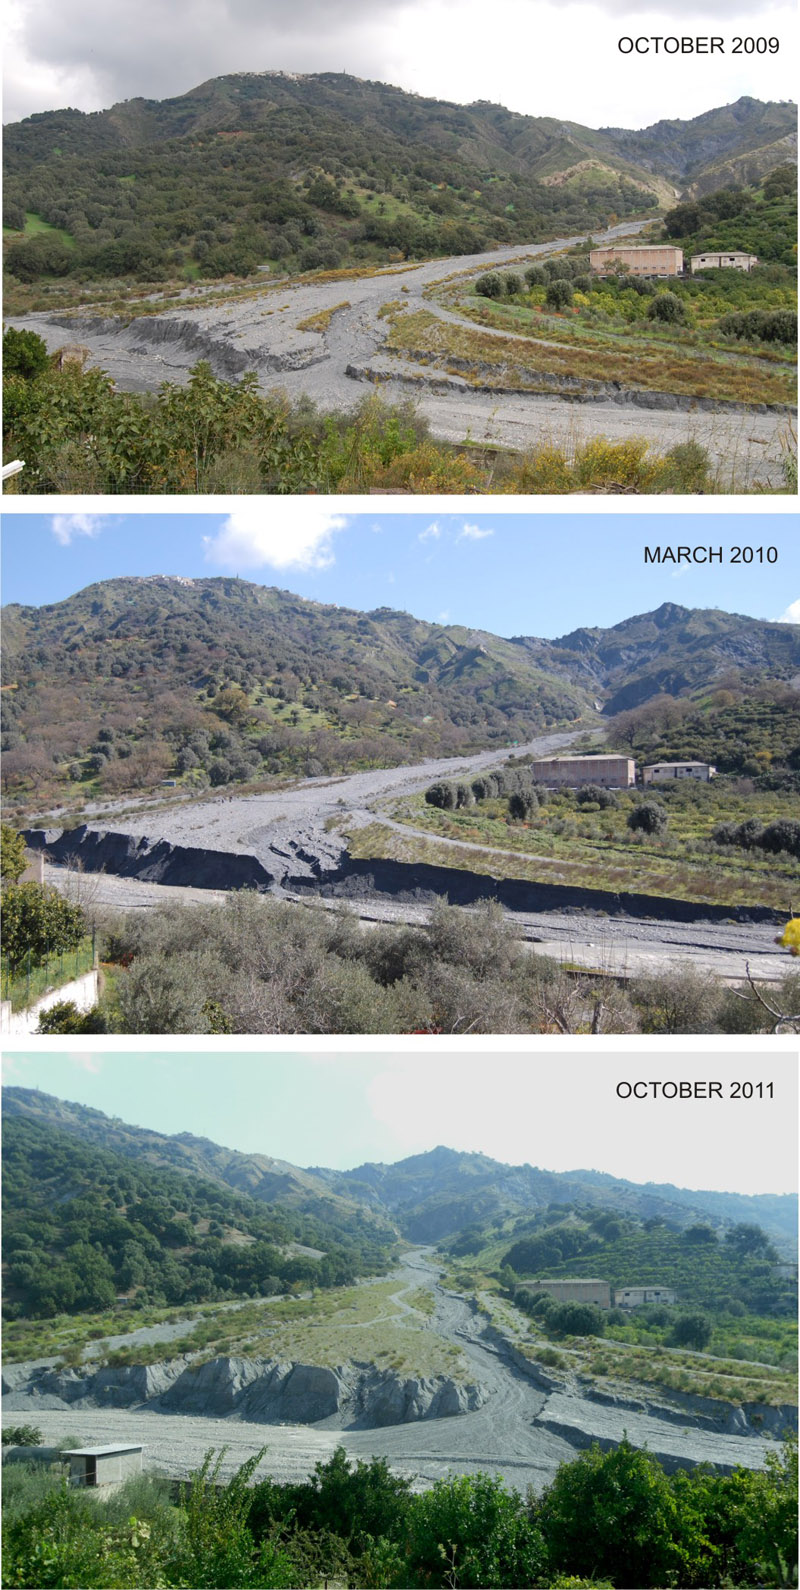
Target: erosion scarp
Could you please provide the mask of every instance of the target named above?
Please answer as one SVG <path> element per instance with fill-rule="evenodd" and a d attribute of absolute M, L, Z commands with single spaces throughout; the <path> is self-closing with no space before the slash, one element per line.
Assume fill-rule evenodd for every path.
<path fill-rule="evenodd" d="M 207 1418 L 233 1418 L 262 1423 L 318 1424 L 338 1428 L 372 1428 L 465 1414 L 481 1407 L 488 1394 L 480 1384 L 462 1384 L 447 1376 L 409 1376 L 350 1361 L 331 1367 L 259 1358 L 220 1356 L 202 1363 L 184 1355 L 155 1364 L 75 1369 L 37 1369 L 24 1374 L 17 1365 L 4 1380 L 4 1393 L 18 1409 L 40 1403 L 49 1409 L 135 1408 L 155 1412 L 195 1414 Z"/>

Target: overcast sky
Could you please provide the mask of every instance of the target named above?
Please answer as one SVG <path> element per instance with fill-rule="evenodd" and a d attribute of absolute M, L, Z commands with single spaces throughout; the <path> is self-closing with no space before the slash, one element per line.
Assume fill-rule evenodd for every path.
<path fill-rule="evenodd" d="M 369 1160 L 389 1162 L 442 1145 L 460 1150 L 481 1152 L 508 1164 L 528 1163 L 549 1171 L 593 1169 L 636 1182 L 667 1182 L 689 1188 L 750 1193 L 797 1190 L 797 1064 L 792 1054 L 725 1055 L 693 1052 L 638 1054 L 628 1045 L 624 1054 L 475 1054 L 293 1055 L 86 1053 L 9 1057 L 4 1063 L 4 1080 L 97 1108 L 128 1123 L 171 1134 L 187 1131 L 244 1152 L 261 1152 L 302 1166 L 321 1165 L 347 1170 Z M 617 1084 L 641 1080 L 720 1081 L 725 1097 L 706 1100 L 620 1099 Z M 728 1096 L 731 1081 L 772 1081 L 774 1097 L 734 1100 Z"/>
<path fill-rule="evenodd" d="M 182 94 L 209 78 L 231 72 L 283 69 L 298 72 L 336 71 L 392 83 L 421 94 L 462 102 L 488 98 L 521 113 L 563 117 L 591 126 L 643 127 L 661 118 L 688 118 L 746 95 L 765 100 L 793 98 L 793 4 L 731 0 L 654 0 L 645 10 L 633 0 L 599 0 L 561 5 L 535 0 L 405 0 L 185 0 L 6 0 L 6 121 L 67 105 L 89 112 L 131 97 L 162 98 Z M 724 54 L 622 56 L 618 48 L 619 37 L 675 34 L 724 36 Z M 778 38 L 778 54 L 731 54 L 736 34 Z"/>
<path fill-rule="evenodd" d="M 331 512 L 314 498 L 250 501 L 230 514 L 4 514 L 2 520 L 3 601 L 34 605 L 56 602 L 97 581 L 119 576 L 165 574 L 204 578 L 227 574 L 292 591 L 308 599 L 364 610 L 389 606 L 430 622 L 464 624 L 505 636 L 523 634 L 554 638 L 581 626 L 608 627 L 669 601 L 685 607 L 713 607 L 762 619 L 800 622 L 800 536 L 795 515 L 763 514 L 548 515 L 540 513 L 394 514 Z M 656 566 L 644 563 L 644 547 L 680 546 L 723 548 L 724 562 Z M 777 562 L 730 563 L 730 548 L 740 543 L 777 549 Z"/>

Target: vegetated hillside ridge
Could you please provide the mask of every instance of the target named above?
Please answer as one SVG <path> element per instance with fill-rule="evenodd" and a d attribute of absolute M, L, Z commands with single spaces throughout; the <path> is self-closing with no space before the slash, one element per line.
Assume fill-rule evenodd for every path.
<path fill-rule="evenodd" d="M 396 1218 L 405 1234 L 417 1241 L 432 1242 L 451 1237 L 468 1225 L 485 1223 L 509 1213 L 543 1209 L 583 1198 L 622 1215 L 669 1220 L 679 1229 L 701 1218 L 721 1226 L 727 1222 L 756 1221 L 778 1242 L 791 1251 L 796 1246 L 795 1201 L 790 1195 L 748 1195 L 679 1189 L 671 1185 L 638 1184 L 595 1171 L 550 1172 L 531 1165 L 509 1166 L 482 1154 L 461 1152 L 442 1146 L 391 1165 L 369 1163 L 343 1174 L 316 1168 L 315 1173 L 330 1179 L 332 1187 L 348 1186 Z"/>
<path fill-rule="evenodd" d="M 692 193 L 698 195 L 732 183 L 753 182 L 791 157 L 797 150 L 796 106 L 781 102 L 764 103 L 744 95 L 734 103 L 708 111 L 688 121 L 664 119 L 635 133 L 617 128 L 604 128 L 600 136 L 614 142 L 620 151 L 641 166 L 664 173 Z"/>
<path fill-rule="evenodd" d="M 4 681 L 17 687 L 3 694 L 7 788 L 50 790 L 68 784 L 112 794 L 148 784 L 167 774 L 200 788 L 284 772 L 328 773 L 370 765 L 390 765 L 523 741 L 556 724 L 596 723 L 598 706 L 608 715 L 657 695 L 691 696 L 733 676 L 745 682 L 792 681 L 800 667 L 800 627 L 668 604 L 607 629 L 583 628 L 557 640 L 498 636 L 470 626 L 431 624 L 386 607 L 365 613 L 327 605 L 229 577 L 201 579 L 157 576 L 118 578 L 98 583 L 58 603 L 35 608 L 12 605 L 5 610 Z"/>
<path fill-rule="evenodd" d="M 91 1145 L 163 1168 L 200 1176 L 265 1203 L 279 1202 L 299 1208 L 323 1200 L 330 1212 L 350 1209 L 360 1200 L 346 1193 L 333 1194 L 327 1184 L 313 1174 L 269 1155 L 241 1153 L 190 1133 L 167 1135 L 130 1125 L 97 1110 L 24 1087 L 3 1088 L 3 1115 L 6 1122 L 22 1118 L 66 1132 Z"/>
<path fill-rule="evenodd" d="M 135 98 L 91 115 L 67 109 L 40 114 L 5 129 L 7 224 L 22 231 L 31 213 L 56 232 L 12 242 L 8 268 L 22 281 L 83 271 L 98 277 L 130 273 L 159 280 L 187 266 L 202 276 L 248 273 L 263 264 L 300 270 L 335 267 L 344 261 L 459 254 L 601 228 L 611 215 L 648 215 L 672 202 L 685 180 L 700 184 L 708 164 L 753 178 L 790 159 L 796 140 L 794 107 L 745 99 L 686 122 L 664 122 L 638 133 L 619 129 L 592 130 L 557 118 L 520 115 L 488 102 L 457 105 L 341 74 L 289 74 L 274 72 L 233 74 L 210 80 L 184 95 L 161 102 Z"/>
<path fill-rule="evenodd" d="M 550 643 L 555 658 L 575 681 L 590 677 L 605 695 L 603 711 L 610 715 L 664 693 L 674 696 L 690 695 L 715 683 L 728 670 L 788 678 L 800 659 L 800 626 L 764 622 L 714 609 L 688 609 L 667 601 L 655 611 L 626 620 L 609 629 L 583 628 Z M 536 648 L 541 642 L 523 640 L 522 644 Z"/>
<path fill-rule="evenodd" d="M 21 1090 L 4 1098 L 3 1208 L 6 1318 L 36 1318 L 113 1307 L 118 1298 L 163 1306 L 245 1295 L 252 1289 L 264 1295 L 307 1286 L 345 1286 L 359 1276 L 383 1271 L 395 1250 L 395 1226 L 379 1212 L 319 1189 L 300 1172 L 279 1179 L 267 1168 L 256 1197 L 233 1188 L 218 1171 L 213 1180 L 175 1153 L 175 1140 L 129 1128 L 91 1112 Z M 239 1155 L 230 1179 L 251 1168 L 248 1156 Z M 227 1152 L 209 1143 L 209 1160 L 227 1162 Z"/>
<path fill-rule="evenodd" d="M 796 1239 L 796 1200 L 789 1195 L 749 1195 L 685 1190 L 670 1186 L 640 1185 L 593 1171 L 549 1172 L 530 1165 L 509 1166 L 478 1153 L 466 1153 L 442 1146 L 391 1165 L 369 1163 L 345 1172 L 319 1167 L 304 1170 L 261 1155 L 245 1155 L 189 1134 L 170 1136 L 127 1125 L 98 1111 L 25 1088 L 11 1087 L 2 1090 L 6 1133 L 19 1120 L 128 1160 L 199 1176 L 226 1188 L 239 1187 L 243 1166 L 251 1179 L 244 1197 L 249 1207 L 264 1201 L 335 1222 L 367 1217 L 377 1239 L 398 1233 L 414 1241 L 431 1242 L 459 1231 L 477 1219 L 543 1209 L 579 1198 L 636 1218 L 667 1218 L 679 1229 L 701 1219 L 722 1227 L 726 1222 L 757 1221 L 773 1240 L 790 1249 Z M 273 1166 L 280 1165 L 287 1190 L 275 1187 Z"/>
<path fill-rule="evenodd" d="M 491 155 L 495 164 L 548 176 L 595 152 L 622 167 L 639 167 L 645 175 L 667 174 L 675 183 L 695 179 L 710 163 L 788 144 L 796 130 L 795 106 L 779 102 L 763 102 L 747 96 L 688 120 L 662 120 L 640 131 L 611 127 L 594 130 L 559 118 L 522 115 L 486 100 L 464 105 L 409 93 L 395 86 L 334 73 L 298 74 L 269 71 L 232 74 L 206 81 L 184 95 L 161 101 L 133 98 L 100 112 L 86 113 L 69 109 L 36 114 L 6 128 L 6 149 L 11 169 L 29 167 L 48 157 L 143 147 L 215 133 L 254 130 L 292 112 L 314 112 L 323 134 L 326 118 L 336 117 L 369 135 L 390 133 L 403 142 L 451 152 L 464 160 Z"/>

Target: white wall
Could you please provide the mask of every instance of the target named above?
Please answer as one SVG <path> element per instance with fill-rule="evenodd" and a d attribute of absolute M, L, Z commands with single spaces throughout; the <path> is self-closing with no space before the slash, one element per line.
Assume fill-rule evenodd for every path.
<path fill-rule="evenodd" d="M 0 1007 L 0 1033 L 12 1035 L 25 1035 L 35 1033 L 38 1026 L 40 1014 L 61 1001 L 73 1001 L 81 1012 L 85 1012 L 97 1005 L 99 994 L 99 972 L 94 969 L 42 996 L 27 1008 L 12 1013 L 11 1001 L 3 1001 Z"/>

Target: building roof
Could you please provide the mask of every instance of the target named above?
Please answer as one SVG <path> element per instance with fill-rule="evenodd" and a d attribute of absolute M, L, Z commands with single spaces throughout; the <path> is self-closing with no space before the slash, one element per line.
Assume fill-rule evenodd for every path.
<path fill-rule="evenodd" d="M 77 1456 L 95 1457 L 143 1451 L 143 1444 L 111 1444 L 107 1445 L 89 1446 L 83 1448 L 64 1450 L 63 1455 L 68 1457 Z"/>
<path fill-rule="evenodd" d="M 646 764 L 648 768 L 702 767 L 711 766 L 707 762 L 696 760 L 686 760 L 684 761 L 667 761 L 650 764 Z"/>
<path fill-rule="evenodd" d="M 536 1278 L 543 1284 L 581 1284 L 604 1285 L 608 1284 L 606 1278 L 588 1277 L 579 1276 L 572 1277 Z"/>

